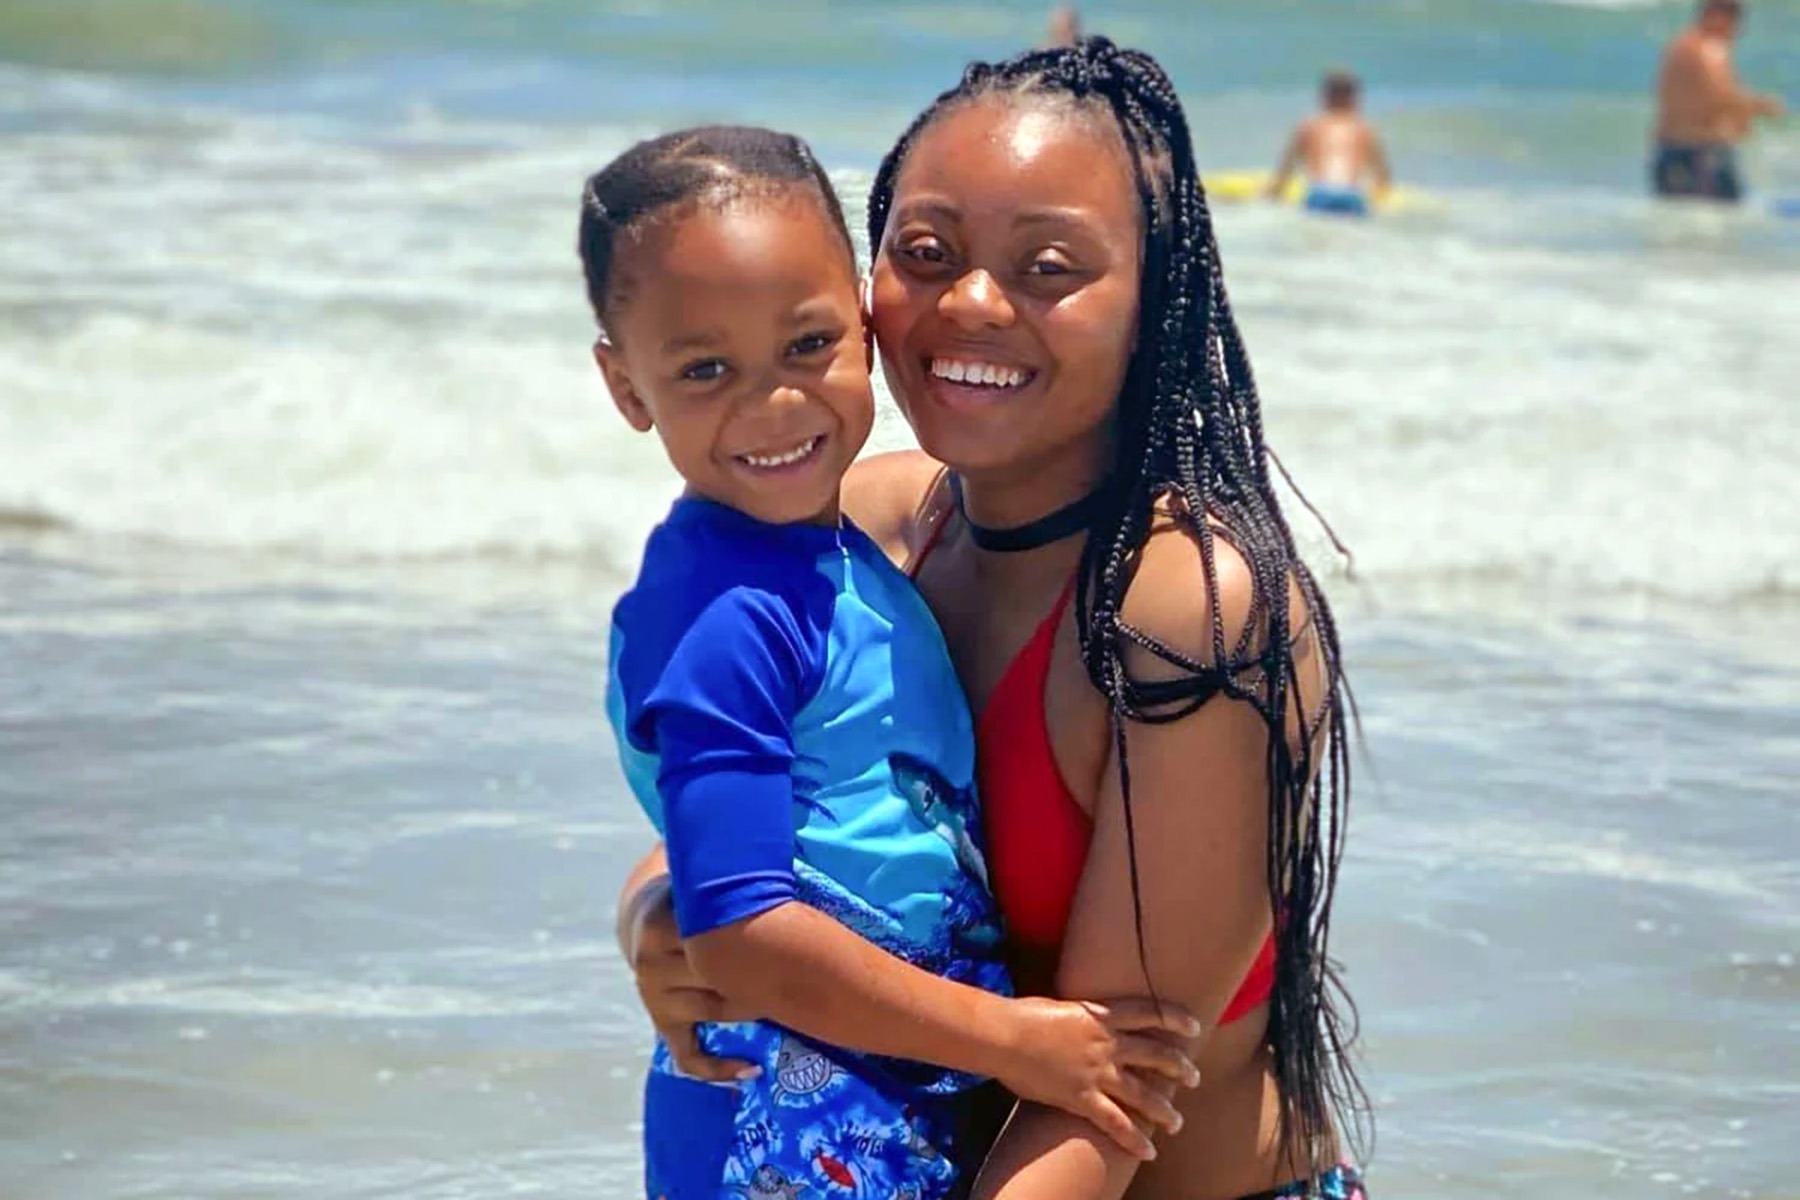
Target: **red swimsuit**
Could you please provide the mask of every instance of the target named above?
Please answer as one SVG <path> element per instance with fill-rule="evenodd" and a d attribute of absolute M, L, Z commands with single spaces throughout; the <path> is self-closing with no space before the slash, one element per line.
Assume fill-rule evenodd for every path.
<path fill-rule="evenodd" d="M 977 721 L 977 774 L 987 840 L 987 860 L 992 888 L 1021 959 L 1054 961 L 1065 935 L 1075 893 L 1086 862 L 1093 823 L 1072 796 L 1054 759 L 1045 713 L 1045 692 L 1056 631 L 1074 591 L 1072 579 L 1039 627 L 1004 672 Z M 1265 941 L 1240 988 L 1218 1019 L 1221 1025 L 1232 1022 L 1265 1003 L 1275 982 L 1273 936 Z M 947 519 L 947 512 L 911 565 L 914 576 L 935 544 Z"/>

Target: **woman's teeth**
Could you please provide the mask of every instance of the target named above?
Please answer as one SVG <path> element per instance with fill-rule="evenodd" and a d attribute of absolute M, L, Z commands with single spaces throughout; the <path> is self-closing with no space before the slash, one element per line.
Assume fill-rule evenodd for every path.
<path fill-rule="evenodd" d="M 782 453 L 769 455 L 747 453 L 739 456 L 742 461 L 756 468 L 767 469 L 777 468 L 798 463 L 815 452 L 825 439 L 820 434 Z"/>
<path fill-rule="evenodd" d="M 939 358 L 932 358 L 929 371 L 934 377 L 965 385 L 1009 388 L 1021 386 L 1031 378 L 1032 373 L 1019 368 L 996 364 Z"/>

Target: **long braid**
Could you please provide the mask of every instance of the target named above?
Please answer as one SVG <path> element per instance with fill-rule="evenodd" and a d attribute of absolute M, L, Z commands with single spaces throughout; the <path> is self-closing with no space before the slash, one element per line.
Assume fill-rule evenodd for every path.
<path fill-rule="evenodd" d="M 1115 461 L 1082 552 L 1075 601 L 1082 658 L 1090 679 L 1108 700 L 1123 793 L 1140 957 L 1148 979 L 1126 740 L 1128 722 L 1165 723 L 1185 718 L 1220 693 L 1253 706 L 1268 727 L 1268 887 L 1275 919 L 1276 967 L 1268 1034 L 1282 1105 L 1282 1137 L 1308 1159 L 1315 1175 L 1329 1169 L 1334 1113 L 1354 1148 L 1364 1150 L 1371 1133 L 1367 1098 L 1349 1056 L 1356 1014 L 1328 954 L 1331 906 L 1343 850 L 1350 767 L 1339 641 L 1329 603 L 1301 558 L 1273 486 L 1256 384 L 1231 305 L 1185 115 L 1172 82 L 1151 57 L 1092 36 L 1074 46 L 1032 51 L 999 64 L 975 63 L 910 126 L 879 167 L 868 208 L 870 246 L 880 252 L 901 167 L 919 135 L 947 112 L 985 97 L 1068 105 L 1110 117 L 1123 138 L 1144 218 L 1140 337 L 1126 372 L 1116 416 Z M 1253 580 L 1252 612 L 1245 633 L 1229 646 L 1221 606 L 1210 603 L 1211 662 L 1197 662 L 1124 622 L 1121 609 L 1160 502 L 1166 501 L 1197 539 L 1209 598 L 1219 596 L 1218 539 L 1224 536 L 1246 561 Z M 1324 659 L 1329 684 L 1319 713 L 1302 715 L 1298 742 L 1290 746 L 1286 723 L 1300 693 L 1289 589 L 1295 589 Z M 1181 673 L 1175 680 L 1138 681 L 1127 669 L 1125 655 L 1131 645 L 1149 651 Z"/>

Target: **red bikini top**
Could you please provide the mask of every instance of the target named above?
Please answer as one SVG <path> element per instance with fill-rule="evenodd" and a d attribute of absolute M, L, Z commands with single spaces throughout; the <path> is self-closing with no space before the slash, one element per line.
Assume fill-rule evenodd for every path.
<path fill-rule="evenodd" d="M 1053 966 L 1065 936 L 1073 902 L 1092 838 L 1092 821 L 1071 795 L 1054 758 L 1045 713 L 1045 692 L 1056 631 L 1074 591 L 1073 578 L 1046 617 L 1004 672 L 976 723 L 977 775 L 985 828 L 989 878 L 1010 935 L 1023 960 Z M 1237 1020 L 1268 1001 L 1274 982 L 1274 945 L 1272 934 L 1264 943 L 1238 991 L 1217 1021 L 1222 1025 Z M 910 567 L 914 575 L 937 541 L 949 513 L 944 514 Z"/>

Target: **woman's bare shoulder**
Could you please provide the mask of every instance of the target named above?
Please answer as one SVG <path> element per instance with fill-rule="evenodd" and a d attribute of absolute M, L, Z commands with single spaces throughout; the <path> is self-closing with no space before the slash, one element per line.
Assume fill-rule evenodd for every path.
<path fill-rule="evenodd" d="M 1216 663 L 1221 640 L 1228 658 L 1240 644 L 1255 609 L 1255 581 L 1243 553 L 1214 527 L 1211 543 L 1213 574 L 1209 581 L 1203 535 L 1195 523 L 1159 510 L 1138 560 L 1121 608 L 1120 618 L 1129 626 L 1195 662 Z M 1173 673 L 1174 667 L 1146 651 L 1127 655 L 1132 672 L 1144 678 Z M 1215 607 L 1223 635 L 1215 641 Z"/>
<path fill-rule="evenodd" d="M 917 549 L 926 502 L 943 471 L 943 466 L 920 450 L 903 450 L 872 455 L 855 462 L 843 478 L 842 505 L 845 513 L 897 563 L 905 563 Z"/>
<path fill-rule="evenodd" d="M 1122 605 L 1121 618 L 1128 626 L 1204 669 L 1224 663 L 1240 686 L 1251 686 L 1260 676 L 1253 673 L 1268 646 L 1273 605 L 1263 596 L 1243 550 L 1214 523 L 1209 525 L 1216 590 L 1209 581 L 1201 533 L 1194 523 L 1159 512 Z M 1317 724 L 1334 684 L 1335 659 L 1319 653 L 1321 640 L 1296 568 L 1285 574 L 1286 616 L 1288 651 L 1299 678 L 1289 735 L 1299 740 L 1323 727 Z M 1191 677 L 1192 672 L 1139 645 L 1130 644 L 1123 655 L 1128 673 L 1141 682 Z"/>

